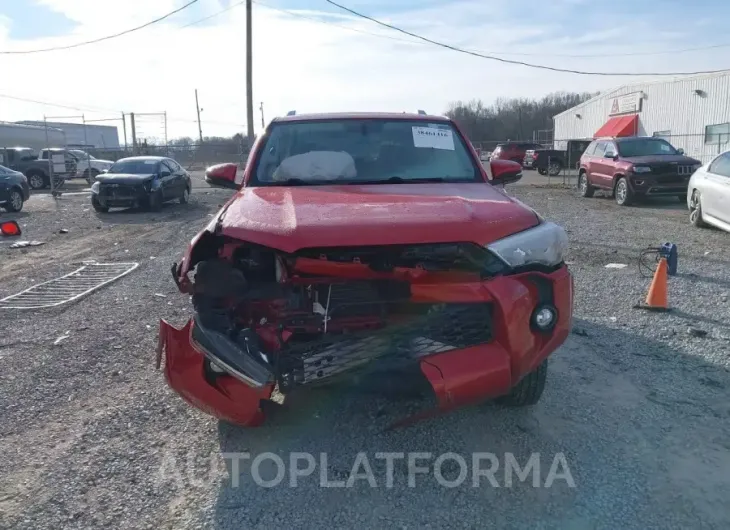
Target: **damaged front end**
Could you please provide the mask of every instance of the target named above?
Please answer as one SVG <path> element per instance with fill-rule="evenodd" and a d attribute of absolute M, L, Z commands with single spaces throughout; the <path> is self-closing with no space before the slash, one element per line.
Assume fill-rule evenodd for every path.
<path fill-rule="evenodd" d="M 538 365 L 567 336 L 570 314 L 562 315 L 550 333 L 539 333 L 530 327 L 531 313 L 541 304 L 572 308 L 572 284 L 566 267 L 516 272 L 488 249 L 471 243 L 396 245 L 370 247 L 311 248 L 289 253 L 204 231 L 195 239 L 184 261 L 171 270 L 180 291 L 191 295 L 195 316 L 180 330 L 161 320 L 157 361 L 165 360 L 165 374 L 170 386 L 192 405 L 216 417 L 244 426 L 256 426 L 263 420 L 262 404 L 271 399 L 275 390 L 285 396 L 296 387 L 326 384 L 360 371 L 405 369 L 416 365 L 433 388 L 441 410 L 506 394 L 520 377 Z M 499 275 L 503 281 L 490 281 Z"/>

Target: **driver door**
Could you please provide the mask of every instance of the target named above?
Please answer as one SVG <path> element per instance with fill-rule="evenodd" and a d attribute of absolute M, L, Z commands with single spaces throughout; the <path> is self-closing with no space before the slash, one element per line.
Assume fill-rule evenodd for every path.
<path fill-rule="evenodd" d="M 176 198 L 175 187 L 175 177 L 173 168 L 164 160 L 160 163 L 159 176 L 164 201 Z"/>

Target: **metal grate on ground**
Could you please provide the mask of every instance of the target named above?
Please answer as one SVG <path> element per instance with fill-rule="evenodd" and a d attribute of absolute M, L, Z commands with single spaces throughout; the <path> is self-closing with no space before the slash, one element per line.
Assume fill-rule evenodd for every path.
<path fill-rule="evenodd" d="M 107 285 L 128 274 L 137 268 L 140 263 L 108 263 L 84 262 L 83 266 L 68 274 L 46 282 L 41 283 L 23 291 L 0 300 L 0 309 L 39 309 L 55 307 L 75 301 Z"/>

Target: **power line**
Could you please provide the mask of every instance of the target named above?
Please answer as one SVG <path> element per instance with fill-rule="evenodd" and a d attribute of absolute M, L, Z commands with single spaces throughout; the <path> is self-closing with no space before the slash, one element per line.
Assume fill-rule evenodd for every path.
<path fill-rule="evenodd" d="M 303 19 L 310 20 L 314 22 L 339 28 L 354 32 L 395 41 L 419 45 L 424 45 L 425 43 L 397 37 L 375 33 L 324 20 L 298 12 L 272 6 L 265 3 L 259 0 L 252 0 L 253 3 L 270 10 L 280 12 L 295 17 Z"/>
<path fill-rule="evenodd" d="M 245 0 L 243 0 L 217 12 L 203 18 L 181 26 L 177 29 L 181 29 L 189 27 L 211 19 L 220 15 L 235 8 L 245 4 Z"/>
<path fill-rule="evenodd" d="M 81 112 L 104 113 L 109 112 L 118 113 L 123 111 L 116 109 L 86 106 L 88 107 L 73 106 L 72 104 L 61 104 L 14 96 L 6 94 L 0 94 L 0 98 L 8 99 L 52 107 L 78 111 Z M 207 123 L 239 127 L 243 127 L 243 124 L 230 122 L 224 122 L 212 120 L 206 120 Z M 190 119 L 168 116 L 168 121 L 191 123 L 197 123 L 195 119 Z M 136 115 L 139 116 L 144 116 L 144 113 Z"/>
<path fill-rule="evenodd" d="M 648 56 L 684 53 L 694 51 L 701 51 L 726 47 L 730 47 L 730 43 L 722 43 L 720 44 L 698 47 L 650 52 L 609 53 L 603 54 L 567 54 L 545 53 L 516 52 L 508 51 L 488 51 L 472 49 L 467 50 L 485 54 L 516 56 L 553 57 L 576 58 L 626 57 L 631 56 Z M 432 43 L 402 38 L 371 32 L 324 20 L 298 12 L 272 6 L 265 3 L 260 0 L 253 0 L 253 3 L 270 10 L 280 12 L 295 17 L 338 28 L 371 36 L 404 43 L 419 45 L 427 45 Z"/>
<path fill-rule="evenodd" d="M 586 71 L 554 67 L 503 58 L 492 55 L 484 54 L 468 50 L 433 40 L 386 23 L 341 5 L 331 0 L 324 0 L 330 4 L 353 15 L 390 29 L 418 39 L 433 45 L 461 53 L 489 60 L 510 64 L 563 73 L 570 73 L 580 75 L 609 76 L 677 76 L 722 73 L 730 71 L 730 69 L 713 70 L 689 72 L 634 73 L 620 72 L 604 72 Z"/>
<path fill-rule="evenodd" d="M 0 54 L 8 55 L 13 54 L 29 54 L 70 49 L 101 42 L 122 36 L 145 28 L 168 18 L 173 15 L 182 11 L 192 5 L 198 2 L 198 0 L 191 0 L 190 2 L 175 10 L 142 25 L 118 33 L 95 39 L 64 46 L 53 47 L 49 48 L 32 50 L 10 51 L 0 51 Z"/>
<path fill-rule="evenodd" d="M 2 98 L 31 103 L 49 106 L 51 107 L 62 108 L 84 112 L 122 112 L 117 109 L 111 109 L 99 107 L 93 108 L 85 108 L 69 105 L 60 104 L 20 97 L 4 94 L 0 94 L 0 98 Z"/>

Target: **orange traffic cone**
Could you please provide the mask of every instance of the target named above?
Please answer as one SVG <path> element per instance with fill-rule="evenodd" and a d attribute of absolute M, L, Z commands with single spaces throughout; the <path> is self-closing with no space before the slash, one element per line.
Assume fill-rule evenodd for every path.
<path fill-rule="evenodd" d="M 669 311 L 668 302 L 667 286 L 668 272 L 668 266 L 666 258 L 661 258 L 653 278 L 644 304 L 639 306 L 641 308 L 656 311 Z"/>

